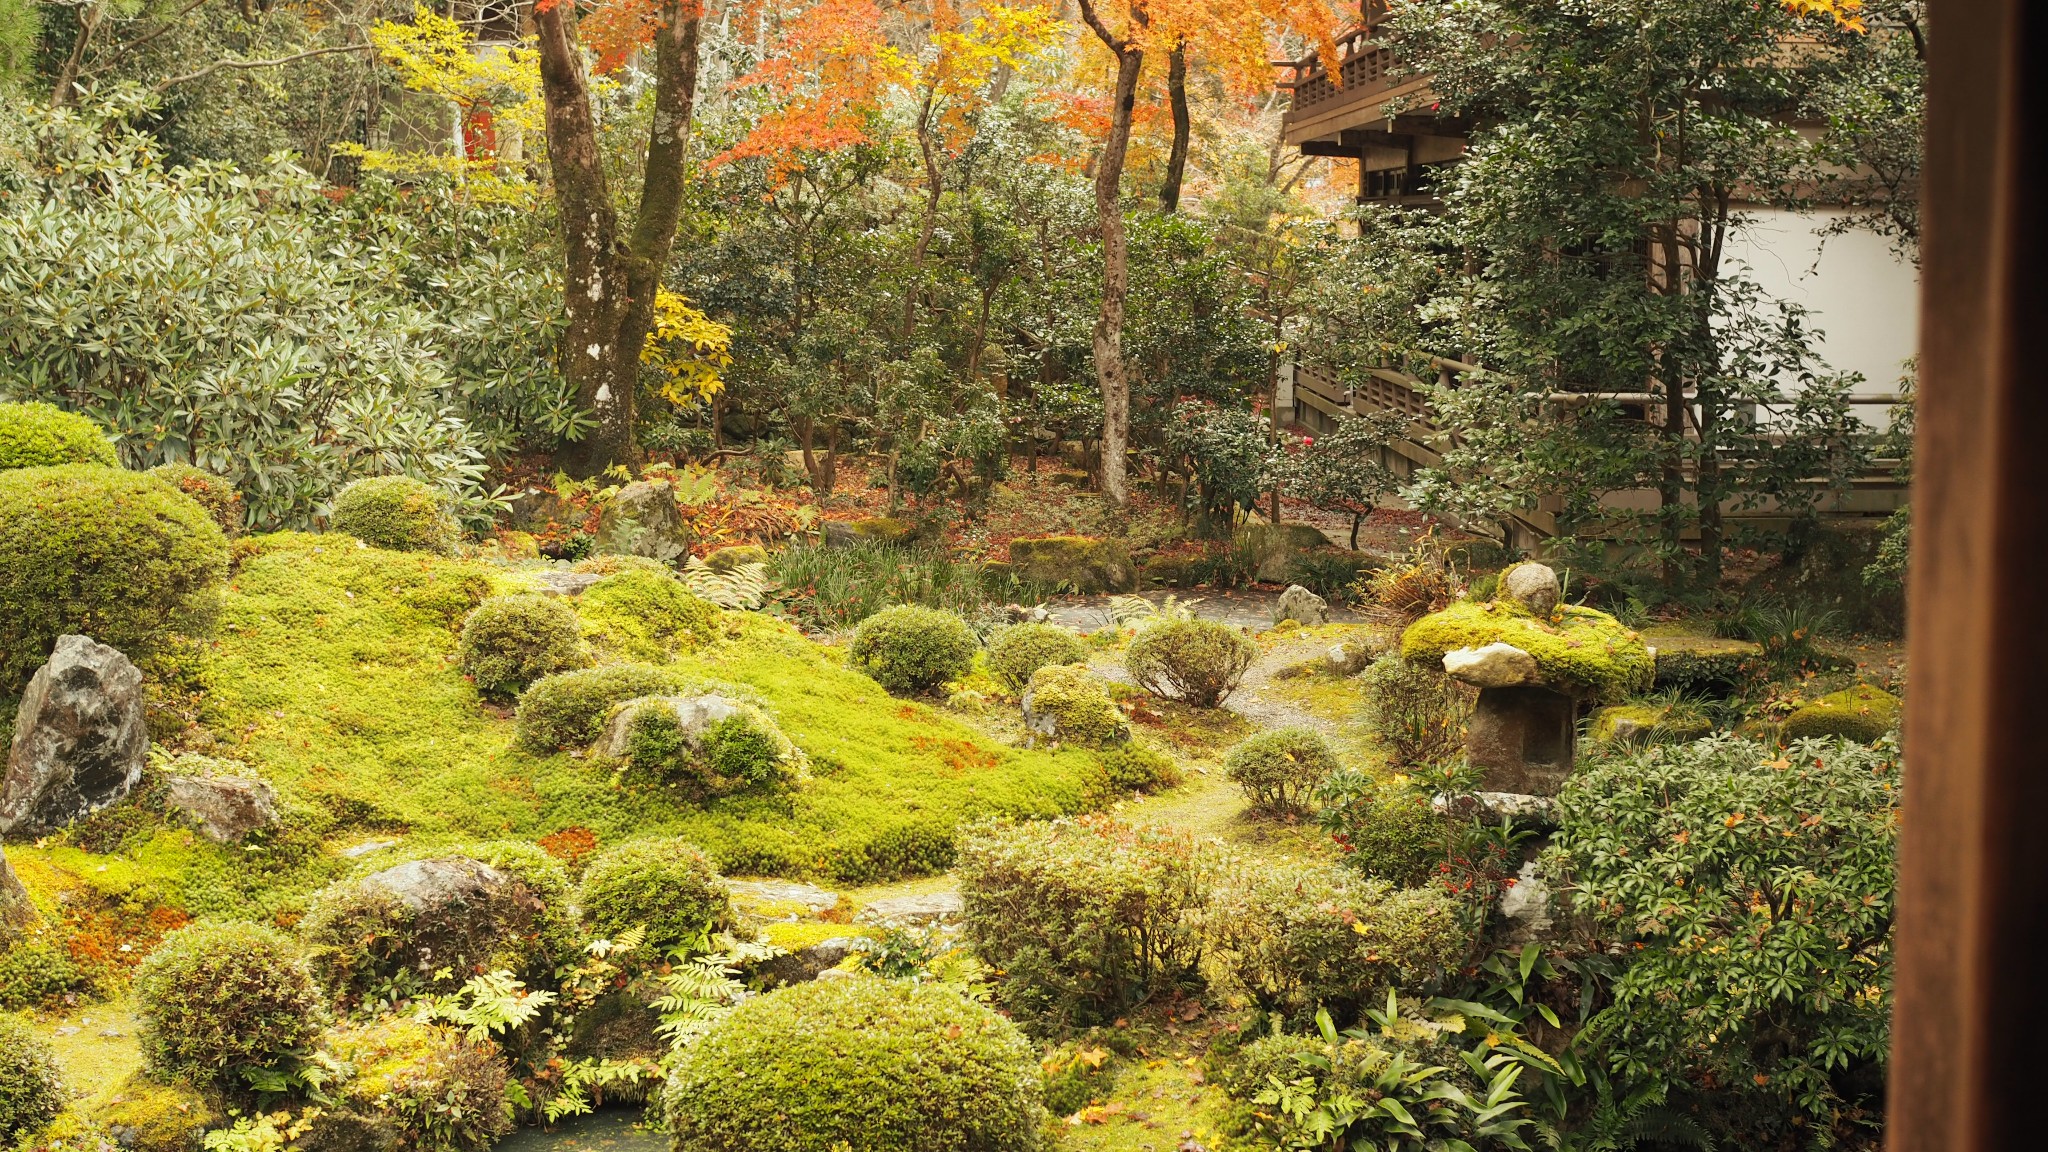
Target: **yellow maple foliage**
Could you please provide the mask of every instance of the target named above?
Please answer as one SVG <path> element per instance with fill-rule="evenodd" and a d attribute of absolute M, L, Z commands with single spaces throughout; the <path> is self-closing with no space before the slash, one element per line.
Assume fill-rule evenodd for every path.
<path fill-rule="evenodd" d="M 707 400 L 724 389 L 722 371 L 733 363 L 731 352 L 732 331 L 689 304 L 685 298 L 666 289 L 657 290 L 652 327 L 641 353 L 641 362 L 661 375 L 660 392 L 673 403 L 685 405 Z"/>

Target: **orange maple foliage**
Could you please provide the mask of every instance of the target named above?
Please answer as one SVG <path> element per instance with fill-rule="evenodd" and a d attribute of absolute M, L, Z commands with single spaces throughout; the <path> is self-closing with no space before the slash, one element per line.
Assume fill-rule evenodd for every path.
<path fill-rule="evenodd" d="M 778 183 L 801 166 L 804 151 L 830 152 L 872 141 L 868 130 L 887 89 L 908 75 L 908 62 L 884 35 L 881 8 L 872 0 L 822 0 L 785 21 L 778 49 L 749 74 L 734 82 L 734 89 L 763 88 L 781 100 L 741 141 L 709 161 L 712 167 L 755 156 L 772 159 L 771 178 Z"/>
<path fill-rule="evenodd" d="M 640 49 L 652 43 L 654 36 L 673 17 L 696 19 L 704 15 L 703 0 L 601 0 L 592 4 L 580 4 L 577 9 L 577 37 L 596 54 L 595 72 L 606 75 L 622 66 Z M 535 0 L 536 12 L 548 12 L 562 0 Z"/>

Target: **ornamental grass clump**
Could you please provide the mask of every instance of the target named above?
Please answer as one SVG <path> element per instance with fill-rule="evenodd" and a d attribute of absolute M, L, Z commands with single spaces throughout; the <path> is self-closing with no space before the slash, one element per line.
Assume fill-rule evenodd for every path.
<path fill-rule="evenodd" d="M 1200 912 L 1209 895 L 1210 860 L 1191 836 L 1174 831 L 1125 825 L 1103 815 L 1031 824 L 996 822 L 976 826 L 964 835 L 957 869 L 964 903 L 964 934 L 971 948 L 996 974 L 996 995 L 1005 1008 L 1048 1030 L 1107 1023 L 1135 1004 L 1194 983 L 1201 951 Z"/>
<path fill-rule="evenodd" d="M 42 402 L 0 403 L 0 470 L 70 464 L 94 464 L 113 467 L 119 464 L 117 453 L 106 433 L 88 418 Z"/>
<path fill-rule="evenodd" d="M 343 487 L 333 499 L 328 525 L 331 531 L 350 535 L 372 546 L 395 551 L 417 551 L 444 554 L 452 551 L 460 533 L 451 511 L 451 502 L 445 491 L 411 477 L 399 475 L 358 479 Z"/>
<path fill-rule="evenodd" d="M 1048 666 L 1086 663 L 1086 652 L 1079 637 L 1071 629 L 1048 623 L 1021 623 L 1002 629 L 988 645 L 987 662 L 990 670 L 1003 685 L 1014 692 L 1021 691 L 1039 669 Z"/>
<path fill-rule="evenodd" d="M 145 475 L 92 464 L 0 470 L 0 696 L 15 694 L 47 657 L 60 634 L 84 634 L 139 661 L 172 645 L 181 637 L 205 637 L 217 621 L 228 560 L 226 540 L 219 528 L 194 500 Z"/>
<path fill-rule="evenodd" d="M 716 867 L 702 850 L 681 838 L 636 840 L 604 851 L 591 860 L 580 885 L 579 902 L 585 922 L 593 934 L 612 939 L 634 928 L 644 929 L 648 945 L 659 951 L 688 943 L 731 926 L 734 915 L 728 892 Z"/>
<path fill-rule="evenodd" d="M 979 644 L 965 622 L 955 613 L 911 605 L 900 605 L 871 615 L 858 626 L 849 647 L 849 663 L 895 694 L 925 691 L 968 674 Z"/>
<path fill-rule="evenodd" d="M 171 933 L 137 966 L 134 983 L 144 1067 L 158 1077 L 232 1092 L 246 1089 L 251 1073 L 289 1071 L 318 1030 L 325 1007 L 294 941 L 276 930 L 248 921 L 194 924 Z"/>
<path fill-rule="evenodd" d="M 1036 1152 L 1043 1147 L 1043 1089 L 1037 1053 L 1013 1024 L 947 985 L 862 976 L 804 983 L 747 1000 L 682 1055 L 667 1081 L 667 1116 L 676 1152 L 827 1152 L 849 1148 L 867 1152 Z"/>
<path fill-rule="evenodd" d="M 1187 618 L 1164 618 L 1142 627 L 1129 644 L 1125 657 L 1126 667 L 1138 684 L 1154 695 L 1203 707 L 1217 707 L 1234 691 L 1257 655 L 1257 648 L 1240 630 L 1215 621 Z"/>
<path fill-rule="evenodd" d="M 459 665 L 486 699 L 511 700 L 539 678 L 587 663 L 576 612 L 560 598 L 528 593 L 493 597 L 480 604 L 464 622 L 458 646 Z"/>
<path fill-rule="evenodd" d="M 55 1119 L 65 1108 L 67 1093 L 52 1047 L 38 1035 L 28 1019 L 8 1014 L 0 1014 L 0 1142 L 11 1144 L 18 1138 L 33 1134 Z"/>
<path fill-rule="evenodd" d="M 529 685 L 519 696 L 516 731 L 519 744 L 532 752 L 545 753 L 588 747 L 598 739 L 613 708 L 631 699 L 673 693 L 683 686 L 684 678 L 677 672 L 647 664 L 627 663 L 576 669 L 545 676 Z"/>
<path fill-rule="evenodd" d="M 1225 756 L 1224 764 L 1228 777 L 1239 786 L 1254 807 L 1269 814 L 1303 811 L 1318 786 L 1340 767 L 1335 752 L 1320 734 L 1308 728 L 1288 727 L 1259 733 L 1238 743 Z"/>

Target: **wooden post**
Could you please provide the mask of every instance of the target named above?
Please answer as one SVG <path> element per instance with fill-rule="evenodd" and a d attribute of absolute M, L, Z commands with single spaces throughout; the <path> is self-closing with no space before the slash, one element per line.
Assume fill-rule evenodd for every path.
<path fill-rule="evenodd" d="M 1910 595 L 1907 756 L 1887 1146 L 1898 1152 L 1999 1152 L 2044 1146 L 2036 1092 L 2048 1058 L 2037 1031 L 2048 1006 L 2048 827 L 2048 746 L 2039 717 L 2043 656 L 2048 653 L 2048 603 L 2038 578 L 2048 549 L 2048 486 L 2037 441 L 2048 420 L 2048 378 L 2026 358 L 2048 322 L 2048 220 L 2039 201 L 2048 162 L 2048 7 L 2028 0 L 1933 0 L 1932 15 L 1918 425 Z"/>

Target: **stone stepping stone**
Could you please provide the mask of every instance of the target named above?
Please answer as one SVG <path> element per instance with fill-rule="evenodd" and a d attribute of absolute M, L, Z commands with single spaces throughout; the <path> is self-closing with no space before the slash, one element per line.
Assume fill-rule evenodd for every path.
<path fill-rule="evenodd" d="M 886 897 L 875 900 L 865 906 L 864 913 L 880 919 L 919 922 L 958 917 L 964 910 L 964 901 L 959 891 L 938 891 L 924 894 Z"/>

